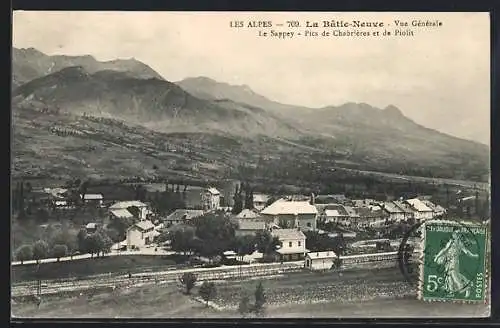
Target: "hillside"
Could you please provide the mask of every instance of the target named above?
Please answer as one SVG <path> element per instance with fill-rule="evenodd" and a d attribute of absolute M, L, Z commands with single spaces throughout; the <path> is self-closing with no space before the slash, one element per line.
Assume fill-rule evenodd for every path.
<path fill-rule="evenodd" d="M 280 104 L 259 95 L 244 86 L 232 86 L 205 78 L 187 79 L 176 84 L 162 79 L 141 77 L 132 69 L 109 69 L 94 71 L 98 67 L 70 66 L 32 80 L 13 90 L 13 110 L 15 169 L 17 174 L 31 170 L 30 165 L 41 164 L 36 173 L 45 174 L 44 170 L 65 175 L 58 165 L 66 166 L 68 171 L 87 172 L 94 175 L 150 175 L 148 168 L 166 161 L 172 156 L 176 158 L 174 165 L 185 168 L 207 160 L 211 169 L 200 176 L 241 174 L 241 166 L 258 167 L 268 175 L 289 176 L 293 170 L 299 179 L 311 181 L 337 167 L 411 175 L 481 181 L 485 181 L 489 173 L 489 149 L 484 145 L 452 137 L 421 126 L 404 116 L 394 105 L 381 110 L 366 104 L 348 103 L 341 106 L 313 109 Z M 167 150 L 164 145 L 168 140 L 179 146 L 200 144 L 198 150 L 185 153 Z M 28 67 L 42 67 L 37 65 L 14 66 L 14 76 L 34 74 Z M 53 126 L 63 130 L 78 130 L 80 134 L 58 135 L 50 130 Z M 86 152 L 88 139 L 92 141 L 90 149 L 107 150 L 101 159 L 94 151 Z M 20 52 L 32 52 L 43 59 L 45 55 L 29 48 Z M 76 154 L 65 148 L 74 142 Z M 195 159 L 191 157 L 206 153 L 206 157 Z M 168 168 L 165 174 L 179 174 Z M 122 171 L 116 171 L 116 166 L 124 165 Z M 93 128 L 87 132 L 87 123 Z M 60 162 L 56 158 L 69 158 Z M 106 158 L 109 148 L 111 157 Z"/>
<path fill-rule="evenodd" d="M 93 73 L 103 70 L 112 70 L 116 71 L 127 72 L 133 77 L 146 79 L 151 78 L 162 79 L 162 77 L 149 66 L 135 59 L 129 59 L 125 60 L 121 59 L 102 62 L 97 60 L 90 55 L 80 56 L 55 55 L 51 56 L 45 54 L 33 48 L 24 49 L 12 48 L 13 87 L 16 87 L 29 81 L 55 72 L 67 67 L 78 66 L 82 66 L 88 72 Z"/>
<path fill-rule="evenodd" d="M 408 118 L 395 105 L 381 109 L 362 103 L 349 103 L 339 106 L 330 106 L 322 108 L 308 108 L 277 103 L 254 92 L 246 86 L 237 86 L 219 82 L 203 77 L 195 77 L 176 82 L 184 89 L 205 99 L 220 99 L 229 100 L 263 108 L 272 112 L 281 119 L 301 128 L 304 131 L 314 131 L 307 136 L 298 136 L 299 142 L 328 151 L 335 150 L 345 155 L 345 160 L 370 166 L 374 170 L 390 170 L 396 172 L 416 171 L 430 176 L 430 171 L 443 171 L 447 168 L 460 178 L 471 176 L 468 172 L 474 171 L 473 178 L 484 180 L 489 170 L 489 149 L 486 145 L 450 136 L 417 124 Z"/>
<path fill-rule="evenodd" d="M 297 130 L 259 109 L 228 103 L 217 103 L 194 97 L 176 85 L 167 81 L 153 78 L 147 79 L 137 79 L 128 73 L 108 70 L 91 73 L 81 66 L 65 68 L 59 71 L 31 81 L 19 87 L 13 91 L 14 102 L 22 106 L 30 105 L 45 106 L 49 108 L 57 108 L 61 111 L 78 115 L 92 115 L 112 118 L 117 117 L 131 123 L 140 124 L 154 130 L 164 132 L 205 132 L 214 131 L 242 135 L 256 135 L 261 134 L 287 136 L 296 134 Z"/>

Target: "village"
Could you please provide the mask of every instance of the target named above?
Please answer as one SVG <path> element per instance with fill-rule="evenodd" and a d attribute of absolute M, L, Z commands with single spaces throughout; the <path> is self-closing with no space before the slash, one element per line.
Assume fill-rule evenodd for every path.
<path fill-rule="evenodd" d="M 31 244 L 20 244 L 14 250 L 14 265 L 76 259 L 82 256 L 132 254 L 157 255 L 180 254 L 187 256 L 190 265 L 216 266 L 239 263 L 305 261 L 303 266 L 310 266 L 319 257 L 324 266 L 333 267 L 340 256 L 353 256 L 366 254 L 396 252 L 404 236 L 415 223 L 448 215 L 448 209 L 432 201 L 431 196 L 402 197 L 384 201 L 372 199 L 351 199 L 342 194 L 322 195 L 270 195 L 255 192 L 248 183 L 232 182 L 217 188 L 164 183 L 130 185 L 117 194 L 115 188 L 92 186 L 78 180 L 74 185 L 55 188 L 34 188 L 18 182 L 14 196 L 14 210 L 18 211 L 18 220 L 29 216 L 50 222 L 49 217 L 57 218 L 57 223 L 40 223 L 40 227 L 57 231 Z M 467 205 L 460 209 L 466 215 L 472 210 L 476 212 L 481 206 L 477 196 L 459 196 L 458 201 Z M 61 227 L 68 227 L 67 221 L 71 222 L 71 229 Z"/>

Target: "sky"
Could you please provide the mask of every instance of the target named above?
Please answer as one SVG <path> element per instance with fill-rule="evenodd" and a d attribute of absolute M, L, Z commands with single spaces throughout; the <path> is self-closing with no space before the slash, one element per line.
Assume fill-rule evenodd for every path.
<path fill-rule="evenodd" d="M 397 106 L 406 116 L 423 125 L 453 135 L 489 144 L 490 132 L 490 26 L 488 13 L 335 13 L 183 12 L 30 12 L 16 11 L 13 15 L 13 46 L 19 48 L 33 47 L 47 54 L 85 55 L 89 54 L 100 60 L 135 58 L 149 65 L 167 80 L 178 81 L 188 77 L 206 76 L 221 82 L 239 85 L 247 85 L 256 92 L 278 102 L 311 107 L 337 106 L 347 102 L 361 102 L 382 108 L 391 104 Z M 304 26 L 306 21 L 341 20 L 383 21 L 385 25 L 379 32 L 396 30 L 394 21 L 439 20 L 444 24 L 439 27 L 411 28 L 415 35 L 411 37 L 319 37 L 283 39 L 259 37 L 257 31 L 304 31 L 308 28 L 286 28 L 286 20 L 298 20 Z M 273 28 L 230 28 L 230 21 L 272 20 Z M 276 27 L 279 22 L 285 23 L 285 27 Z M 320 29 L 330 31 L 335 28 Z"/>

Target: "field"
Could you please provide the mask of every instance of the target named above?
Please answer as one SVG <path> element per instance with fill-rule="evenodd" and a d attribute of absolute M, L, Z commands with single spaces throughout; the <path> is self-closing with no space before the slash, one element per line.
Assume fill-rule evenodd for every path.
<path fill-rule="evenodd" d="M 176 262 L 182 263 L 183 259 L 179 257 L 175 258 L 171 256 L 124 255 L 99 258 L 90 258 L 68 261 L 57 263 L 58 262 L 40 264 L 40 270 L 39 272 L 41 279 L 63 279 L 81 277 L 87 277 L 92 275 L 107 274 L 111 272 L 115 275 L 140 272 L 166 270 L 167 269 L 177 267 L 182 267 L 182 264 L 177 265 Z M 11 281 L 14 283 L 22 281 L 36 280 L 36 264 L 31 265 L 25 265 L 13 266 L 11 270 Z"/>
<path fill-rule="evenodd" d="M 468 304 L 427 303 L 416 300 L 414 287 L 406 283 L 397 269 L 384 270 L 369 270 L 347 272 L 340 276 L 336 273 L 313 273 L 309 272 L 291 273 L 284 276 L 269 277 L 262 280 L 268 301 L 265 316 L 269 318 L 288 317 L 413 317 L 487 316 L 490 308 L 483 304 L 472 305 Z M 218 309 L 207 308 L 190 297 L 182 294 L 177 284 L 167 284 L 133 287 L 129 289 L 120 289 L 95 295 L 90 298 L 84 294 L 70 298 L 52 298 L 44 300 L 38 310 L 33 303 L 12 303 L 12 314 L 21 317 L 124 318 L 174 318 L 179 317 L 202 318 L 233 318 L 242 317 L 237 312 L 236 307 L 243 290 L 252 294 L 258 281 L 254 279 L 240 280 L 216 281 L 218 296 L 214 301 Z M 197 287 L 193 291 L 193 296 L 197 294 Z"/>

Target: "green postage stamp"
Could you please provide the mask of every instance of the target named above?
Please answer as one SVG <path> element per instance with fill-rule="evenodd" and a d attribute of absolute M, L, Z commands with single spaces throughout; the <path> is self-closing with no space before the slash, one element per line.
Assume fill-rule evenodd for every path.
<path fill-rule="evenodd" d="M 487 285 L 488 279 L 487 260 L 488 230 L 486 225 L 460 223 L 453 221 L 439 221 L 427 221 L 423 226 L 423 259 L 420 270 L 419 299 L 430 301 L 486 302 Z"/>

